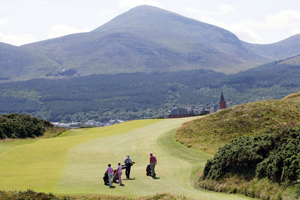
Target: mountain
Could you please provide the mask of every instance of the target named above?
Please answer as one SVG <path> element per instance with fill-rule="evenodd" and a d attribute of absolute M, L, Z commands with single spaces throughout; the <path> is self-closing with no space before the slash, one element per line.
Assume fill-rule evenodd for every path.
<path fill-rule="evenodd" d="M 294 56 L 299 55 L 300 53 L 300 34 L 297 34 L 286 39 L 272 44 L 253 44 L 245 42 L 241 42 L 245 47 L 262 56 L 265 56 L 275 60 L 284 59 Z"/>
<path fill-rule="evenodd" d="M 118 16 L 109 22 L 88 33 L 82 33 L 70 35 L 58 38 L 25 45 L 20 48 L 30 50 L 42 55 L 45 55 L 56 62 L 60 64 L 62 69 L 67 70 L 72 70 L 79 75 L 84 75 L 108 73 L 122 73 L 160 71 L 175 71 L 197 69 L 208 69 L 229 74 L 250 68 L 267 62 L 269 59 L 258 55 L 244 47 L 239 39 L 232 33 L 224 29 L 192 19 L 158 8 L 150 6 L 138 6 Z"/>
<path fill-rule="evenodd" d="M 45 76 L 46 73 L 49 72 L 49 68 L 54 68 L 60 71 L 62 70 L 60 65 L 53 60 L 43 55 L 39 55 L 34 53 L 29 50 L 24 49 L 11 45 L 3 43 L 0 43 L 0 81 L 6 81 L 12 79 L 24 80 L 29 79 L 33 77 L 38 77 Z"/>

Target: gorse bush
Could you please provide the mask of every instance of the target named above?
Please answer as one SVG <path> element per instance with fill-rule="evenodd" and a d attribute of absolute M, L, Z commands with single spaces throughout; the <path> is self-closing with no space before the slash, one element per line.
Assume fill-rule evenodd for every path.
<path fill-rule="evenodd" d="M 221 148 L 219 150 L 213 159 L 207 161 L 203 174 L 202 179 L 207 179 L 218 180 L 227 174 L 240 174 L 247 178 L 251 179 L 255 177 L 260 178 L 267 178 L 275 182 L 284 182 L 288 181 L 294 183 L 299 179 L 300 175 L 300 127 L 289 128 L 271 133 L 255 136 L 244 136 L 234 140 Z"/>
<path fill-rule="evenodd" d="M 41 136 L 43 135 L 45 131 L 45 127 L 52 127 L 54 126 L 50 122 L 39 119 L 38 118 L 27 115 L 21 114 L 8 114 L 0 116 L 0 139 L 13 138 L 32 138 L 36 137 Z"/>

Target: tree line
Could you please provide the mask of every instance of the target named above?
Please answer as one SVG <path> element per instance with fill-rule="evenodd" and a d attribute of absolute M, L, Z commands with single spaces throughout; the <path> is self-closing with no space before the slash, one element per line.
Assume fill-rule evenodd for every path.
<path fill-rule="evenodd" d="M 0 114 L 11 113 L 20 113 L 29 114 L 45 120 L 56 121 L 82 121 L 89 119 L 102 120 L 112 118 L 120 118 L 126 120 L 167 116 L 170 109 L 174 106 L 180 107 L 191 106 L 217 106 L 220 96 L 221 89 L 223 90 L 227 104 L 229 106 L 266 99 L 276 99 L 281 98 L 291 93 L 299 91 L 300 87 L 300 81 L 298 77 L 300 71 L 296 66 L 282 65 L 279 67 L 273 63 L 269 64 L 233 75 L 227 75 L 209 70 L 194 70 L 174 72 L 130 73 L 125 73 L 110 75 L 106 74 L 55 80 L 47 79 L 36 79 L 27 81 L 7 83 L 0 84 L 0 101 L 1 105 L 0 110 Z"/>

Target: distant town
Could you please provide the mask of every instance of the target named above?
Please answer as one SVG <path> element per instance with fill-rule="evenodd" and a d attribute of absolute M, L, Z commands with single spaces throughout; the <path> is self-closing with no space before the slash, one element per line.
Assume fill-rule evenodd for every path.
<path fill-rule="evenodd" d="M 168 118 L 179 118 L 192 116 L 201 115 L 211 114 L 212 113 L 222 109 L 226 109 L 226 102 L 222 91 L 219 103 L 219 109 L 217 106 L 213 106 L 205 107 L 204 106 L 198 107 L 189 107 L 181 108 L 173 107 L 169 112 Z M 112 119 L 105 123 L 103 123 L 93 120 L 87 120 L 84 124 L 81 122 L 62 123 L 60 122 L 51 122 L 53 125 L 63 127 L 69 128 L 73 128 L 85 126 L 98 127 L 103 127 L 112 125 L 125 122 L 124 120 L 116 119 Z"/>
<path fill-rule="evenodd" d="M 112 119 L 105 123 L 102 123 L 98 121 L 93 120 L 89 120 L 84 123 L 80 122 L 60 123 L 62 122 L 51 122 L 53 125 L 63 127 L 70 128 L 74 128 L 82 126 L 86 126 L 99 127 L 103 127 L 125 122 L 124 120 L 116 119 Z"/>

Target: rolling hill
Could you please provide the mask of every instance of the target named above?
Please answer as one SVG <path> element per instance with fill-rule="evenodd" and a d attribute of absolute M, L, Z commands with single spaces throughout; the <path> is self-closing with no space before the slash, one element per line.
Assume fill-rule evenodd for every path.
<path fill-rule="evenodd" d="M 300 34 L 297 34 L 278 42 L 270 44 L 253 44 L 245 42 L 241 42 L 245 47 L 262 56 L 265 56 L 275 60 L 284 59 L 291 57 L 296 56 L 300 54 Z"/>
<path fill-rule="evenodd" d="M 24 49 L 11 45 L 3 43 L 0 43 L 0 81 L 4 81 L 12 79 L 15 80 L 26 80 L 30 79 L 34 77 L 42 77 L 49 72 L 49 68 L 58 73 L 62 71 L 62 67 L 55 61 L 51 59 L 44 55 L 39 55 L 29 50 Z"/>
<path fill-rule="evenodd" d="M 295 56 L 300 54 L 299 43 L 299 34 L 276 43 L 263 45 L 246 43 L 239 40 L 236 35 L 224 29 L 192 19 L 158 8 L 144 5 L 136 7 L 118 16 L 107 23 L 90 32 L 74 34 L 17 47 L 1 43 L 0 48 L 1 55 L 0 68 L 0 79 L 5 80 L 26 80 L 34 78 L 62 78 L 66 76 L 85 76 L 93 74 L 111 74 L 141 72 L 166 71 L 172 72 L 184 70 L 205 69 L 231 74 L 246 70 L 271 61 Z"/>
<path fill-rule="evenodd" d="M 49 57 L 61 65 L 63 69 L 74 69 L 78 75 L 84 75 L 110 73 L 122 73 L 160 71 L 173 71 L 197 69 L 208 69 L 220 72 L 233 73 L 250 68 L 269 61 L 269 59 L 258 55 L 244 47 L 239 39 L 232 33 L 224 29 L 176 14 L 165 10 L 150 6 L 138 6 L 118 16 L 109 22 L 88 33 L 82 33 L 70 35 L 58 38 L 25 45 L 21 47 Z"/>
<path fill-rule="evenodd" d="M 175 135 L 177 140 L 188 147 L 204 151 L 215 155 L 214 159 L 208 160 L 204 169 L 203 174 L 199 180 L 199 186 L 206 189 L 222 192 L 231 193 L 237 193 L 261 199 L 291 199 L 295 200 L 299 198 L 299 193 L 300 189 L 298 179 L 300 174 L 299 167 L 300 149 L 298 144 L 300 140 L 299 103 L 299 92 L 291 94 L 280 100 L 273 100 L 254 102 L 225 109 L 205 117 L 186 123 L 177 130 Z"/>

